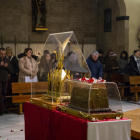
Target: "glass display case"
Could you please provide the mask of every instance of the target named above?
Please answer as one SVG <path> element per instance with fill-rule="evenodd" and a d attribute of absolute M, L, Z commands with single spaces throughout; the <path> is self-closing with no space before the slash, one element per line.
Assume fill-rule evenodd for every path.
<path fill-rule="evenodd" d="M 66 80 L 64 81 L 70 83 L 70 88 L 69 93 L 70 91 L 71 98 L 69 103 L 64 105 L 60 105 L 58 106 L 58 110 L 62 111 L 75 116 L 85 119 L 93 121 L 96 119 L 102 120 L 106 118 L 113 119 L 121 119 L 123 116 L 122 108 L 121 103 L 120 92 L 119 94 L 118 88 L 116 84 L 111 82 L 99 83 L 91 83 L 83 82 L 76 80 Z"/>
<path fill-rule="evenodd" d="M 106 117 L 114 119 L 122 119 L 123 115 L 120 96 L 117 85 L 114 83 L 107 83 L 109 82 L 101 83 L 103 82 L 95 83 L 91 83 L 79 81 L 79 79 L 84 77 L 91 78 L 91 75 L 85 59 L 78 44 L 73 32 L 66 32 L 64 33 L 60 33 L 50 34 L 44 45 L 44 47 L 41 51 L 41 56 L 38 61 L 38 66 L 37 79 L 38 81 L 31 82 L 31 98 L 30 102 L 39 106 L 50 109 L 54 109 L 57 107 L 58 110 L 81 118 L 86 119 L 93 121 L 97 119 L 105 119 Z"/>
<path fill-rule="evenodd" d="M 70 32 L 58 33 L 50 34 L 47 39 L 43 49 L 41 52 L 38 62 L 38 71 L 37 76 L 38 82 L 32 82 L 31 85 L 31 97 L 34 98 L 41 96 L 40 100 L 44 102 L 45 101 L 51 102 L 51 104 L 57 104 L 65 102 L 69 102 L 71 97 L 69 92 L 68 91 L 67 87 L 70 88 L 70 83 L 64 80 L 69 79 L 73 80 L 78 78 L 87 77 L 91 77 L 90 71 L 87 64 L 85 59 L 79 46 L 75 36 L 73 32 L 72 31 Z"/>

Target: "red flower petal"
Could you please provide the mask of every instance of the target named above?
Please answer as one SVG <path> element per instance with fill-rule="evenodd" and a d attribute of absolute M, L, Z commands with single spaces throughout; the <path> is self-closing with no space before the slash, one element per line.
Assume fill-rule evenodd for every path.
<path fill-rule="evenodd" d="M 11 132 L 14 132 L 12 129 Z"/>
<path fill-rule="evenodd" d="M 23 131 L 23 129 L 19 130 L 22 131 Z"/>
<path fill-rule="evenodd" d="M 102 79 L 101 82 L 104 82 L 106 80 Z"/>
<path fill-rule="evenodd" d="M 82 77 L 84 78 L 80 79 L 84 81 L 85 79 L 85 77 Z"/>

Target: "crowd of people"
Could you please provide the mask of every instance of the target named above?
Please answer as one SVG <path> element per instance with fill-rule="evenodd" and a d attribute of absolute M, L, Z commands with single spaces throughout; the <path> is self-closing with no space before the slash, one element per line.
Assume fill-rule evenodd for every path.
<path fill-rule="evenodd" d="M 33 52 L 31 48 L 26 48 L 24 52 L 24 53 L 19 54 L 17 57 L 13 55 L 12 51 L 9 47 L 5 49 L 4 48 L 0 48 L 0 115 L 3 115 L 3 113 L 8 113 L 8 111 L 6 109 L 6 101 L 5 97 L 7 93 L 7 89 L 9 90 L 8 86 L 9 82 L 10 84 L 14 82 L 25 82 L 25 78 L 26 76 L 30 76 L 31 79 L 37 76 L 39 81 L 47 81 L 47 76 L 51 69 L 53 69 L 56 65 L 56 57 L 55 53 L 50 54 L 48 50 L 45 50 L 43 55 L 41 58 L 39 66 L 37 63 L 38 57 L 34 55 L 33 55 L 32 51 Z M 12 90 L 10 89 L 11 94 L 12 94 Z"/>
<path fill-rule="evenodd" d="M 111 80 L 111 75 L 114 74 L 130 74 L 132 76 L 139 76 L 140 74 L 140 52 L 139 50 L 135 50 L 133 56 L 132 54 L 129 58 L 128 55 L 129 54 L 125 51 L 122 51 L 119 58 L 117 60 L 117 55 L 113 50 L 109 50 L 105 56 L 103 56 L 103 52 L 102 50 L 98 50 L 98 51 L 93 52 L 87 60 L 87 63 L 89 67 L 91 72 L 91 76 L 97 79 L 101 79 L 103 77 L 103 73 L 106 73 L 107 75 L 107 76 L 106 80 L 110 82 Z"/>
<path fill-rule="evenodd" d="M 8 112 L 6 109 L 6 101 L 5 97 L 7 93 L 8 82 L 10 81 L 10 83 L 15 82 L 25 82 L 25 77 L 28 76 L 32 79 L 37 76 L 37 81 L 47 81 L 49 71 L 54 69 L 55 68 L 57 64 L 56 55 L 55 53 L 49 54 L 51 53 L 47 50 L 44 51 L 43 55 L 40 59 L 39 64 L 38 63 L 38 56 L 33 55 L 33 52 L 31 48 L 26 48 L 24 52 L 18 55 L 17 57 L 13 55 L 12 51 L 9 47 L 5 49 L 4 48 L 0 48 L 0 106 L 4 106 L 0 108 L 0 115 L 1 115 Z M 105 57 L 103 54 L 104 54 L 102 50 L 99 50 L 94 52 L 88 57 L 86 61 L 89 68 L 91 72 L 91 78 L 100 79 L 104 78 L 103 77 L 103 73 L 107 73 L 107 77 L 106 79 L 107 81 L 111 81 L 111 75 L 120 73 L 123 74 L 129 74 L 132 76 L 136 76 L 140 75 L 140 52 L 139 50 L 135 50 L 133 55 L 129 57 L 128 58 L 128 53 L 125 51 L 122 52 L 119 59 L 117 59 L 117 55 L 113 50 L 109 50 Z M 79 63 L 75 53 L 73 52 L 69 52 L 65 58 L 63 65 L 65 69 L 70 70 L 75 72 L 73 77 L 77 78 L 80 77 L 80 72 L 81 67 Z"/>

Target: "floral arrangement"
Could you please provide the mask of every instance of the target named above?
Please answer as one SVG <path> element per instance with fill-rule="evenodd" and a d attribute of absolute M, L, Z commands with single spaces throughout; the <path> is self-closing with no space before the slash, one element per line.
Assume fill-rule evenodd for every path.
<path fill-rule="evenodd" d="M 105 83 L 107 81 L 103 79 L 99 80 L 101 79 L 89 78 L 84 77 L 82 78 L 78 78 L 79 81 L 90 83 Z"/>

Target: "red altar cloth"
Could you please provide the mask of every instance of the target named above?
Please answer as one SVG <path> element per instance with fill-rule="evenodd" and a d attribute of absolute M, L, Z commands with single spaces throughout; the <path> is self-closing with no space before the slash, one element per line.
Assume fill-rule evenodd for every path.
<path fill-rule="evenodd" d="M 53 140 L 87 140 L 87 121 L 70 115 L 63 113 L 60 112 L 56 110 L 51 111 L 53 112 L 53 127 L 52 125 L 53 129 L 52 129 L 53 131 Z"/>
<path fill-rule="evenodd" d="M 51 140 L 52 138 L 52 111 L 50 110 L 48 110 L 44 108 L 36 106 L 27 102 L 24 105 L 24 112 L 25 128 L 25 140 Z"/>
<path fill-rule="evenodd" d="M 89 128 L 87 128 L 90 122 L 94 127 L 93 123 L 79 118 L 63 113 L 56 110 L 49 110 L 26 102 L 24 105 L 24 109 L 25 125 L 25 140 L 87 140 L 87 133 L 89 130 Z M 108 119 L 110 118 L 103 120 L 99 120 L 99 122 L 97 123 L 104 122 L 116 122 L 118 121 L 116 119 Z M 124 121 L 129 119 L 122 118 L 124 119 L 118 120 L 119 121 Z M 129 137 L 128 134 L 124 137 Z M 94 132 L 92 134 L 97 132 L 92 131 Z M 114 123 L 112 123 L 113 126 Z"/>
<path fill-rule="evenodd" d="M 56 110 L 51 111 L 46 109 L 26 102 L 24 105 L 25 126 L 25 140 L 86 140 L 87 138 L 87 121 L 70 115 L 63 113 L 60 112 Z"/>

